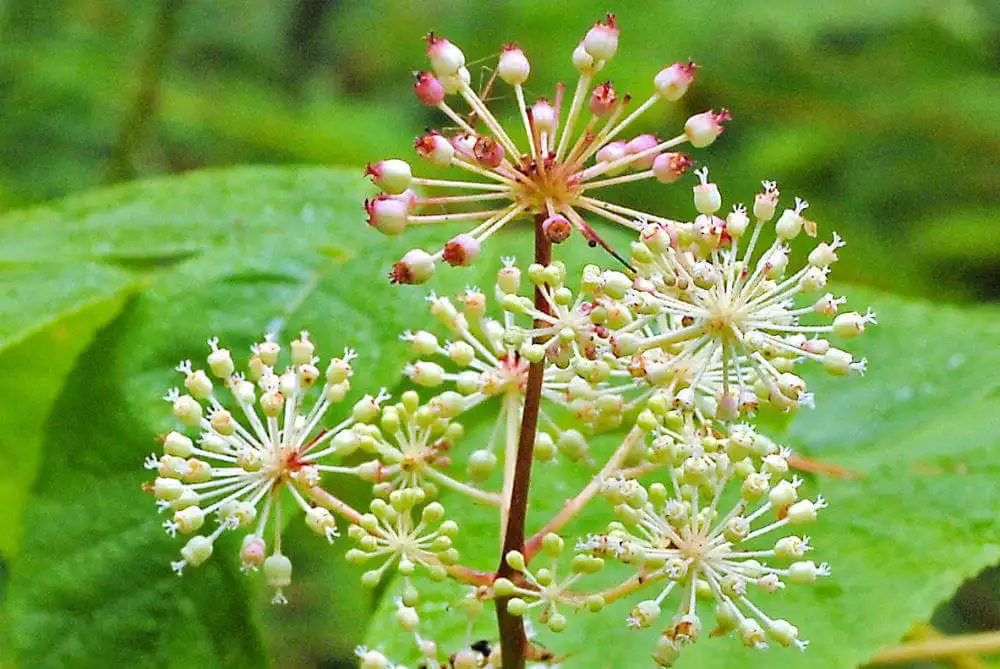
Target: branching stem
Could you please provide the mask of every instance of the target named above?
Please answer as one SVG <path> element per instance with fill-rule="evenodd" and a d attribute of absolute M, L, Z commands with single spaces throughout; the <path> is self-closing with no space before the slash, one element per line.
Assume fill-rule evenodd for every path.
<path fill-rule="evenodd" d="M 503 557 L 510 551 L 523 551 L 525 540 L 525 522 L 534 443 L 541 399 L 544 365 L 543 360 L 532 364 L 529 369 L 515 465 L 513 486 L 510 495 L 508 517 L 497 577 L 514 578 L 516 573 L 507 564 Z M 525 669 L 528 644 L 522 619 L 507 612 L 506 607 L 508 598 L 498 598 L 495 602 L 497 614 L 503 669 Z M 544 266 L 551 263 L 551 243 L 543 232 L 542 225 L 546 215 L 540 214 L 534 218 L 535 242 L 535 262 Z M 551 314 L 549 305 L 540 288 L 536 286 L 534 290 L 534 303 L 537 310 L 546 314 Z M 546 322 L 536 320 L 535 328 L 545 327 Z"/>

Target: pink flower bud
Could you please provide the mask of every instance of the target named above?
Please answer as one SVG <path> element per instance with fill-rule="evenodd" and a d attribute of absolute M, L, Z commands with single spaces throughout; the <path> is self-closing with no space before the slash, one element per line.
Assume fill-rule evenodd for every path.
<path fill-rule="evenodd" d="M 654 148 L 659 143 L 655 135 L 648 133 L 646 134 L 638 135 L 627 143 L 626 147 L 629 154 L 635 155 Z M 631 166 L 636 169 L 650 169 L 658 155 L 657 153 L 650 153 L 644 157 L 632 162 Z"/>
<path fill-rule="evenodd" d="M 688 167 L 692 164 L 690 159 L 682 153 L 666 153 L 656 156 L 652 166 L 652 170 L 656 179 L 662 183 L 668 184 L 677 181 L 685 172 Z"/>
<path fill-rule="evenodd" d="M 264 563 L 266 549 L 265 542 L 259 536 L 253 535 L 247 535 L 244 539 L 241 547 L 240 554 L 243 569 L 255 569 Z"/>
<path fill-rule="evenodd" d="M 514 86 L 523 84 L 528 77 L 530 70 L 530 65 L 522 50 L 515 44 L 507 44 L 502 47 L 497 69 L 498 76 L 504 81 L 510 85 Z"/>
<path fill-rule="evenodd" d="M 775 214 L 776 208 L 780 194 L 776 182 L 763 181 L 764 191 L 756 195 L 753 210 L 754 216 L 761 221 L 769 221 Z"/>
<path fill-rule="evenodd" d="M 584 48 L 588 54 L 597 60 L 605 61 L 609 60 L 615 55 L 618 46 L 619 30 L 614 24 L 615 14 L 608 13 L 604 22 L 598 22 L 588 31 L 584 38 Z"/>
<path fill-rule="evenodd" d="M 444 88 L 440 82 L 433 74 L 426 72 L 418 72 L 415 76 L 415 82 L 413 87 L 415 95 L 425 105 L 431 107 L 436 107 L 442 103 L 445 97 L 445 92 Z"/>
<path fill-rule="evenodd" d="M 625 157 L 628 153 L 626 142 L 620 141 L 615 141 L 606 145 L 599 150 L 596 155 L 596 161 L 599 163 L 610 163 Z M 611 175 L 617 174 L 624 170 L 624 166 L 608 170 L 607 169 L 606 174 Z"/>
<path fill-rule="evenodd" d="M 556 214 L 545 219 L 542 224 L 543 232 L 550 242 L 557 244 L 563 242 L 570 236 L 572 229 L 570 222 L 562 215 Z"/>
<path fill-rule="evenodd" d="M 365 168 L 364 175 L 372 177 L 372 182 L 379 187 L 386 193 L 393 195 L 401 193 L 408 188 L 412 179 L 412 175 L 409 165 L 404 161 L 396 159 L 381 160 L 373 165 L 369 163 Z"/>
<path fill-rule="evenodd" d="M 385 194 L 381 194 L 375 198 L 364 202 L 365 211 L 368 217 L 367 223 L 384 234 L 389 235 L 398 235 L 405 229 L 408 213 L 408 203 L 403 199 L 389 196 Z"/>
<path fill-rule="evenodd" d="M 659 96 L 669 101 L 677 101 L 683 96 L 693 79 L 693 71 L 696 67 L 693 62 L 684 63 L 678 62 L 661 70 L 654 78 L 654 86 Z"/>
<path fill-rule="evenodd" d="M 433 32 L 424 37 L 427 43 L 427 56 L 436 74 L 441 77 L 455 75 L 465 64 L 465 59 L 463 51 L 446 39 L 436 37 Z"/>
<path fill-rule="evenodd" d="M 530 113 L 533 125 L 537 133 L 552 133 L 554 129 L 556 120 L 555 115 L 555 111 L 551 104 L 546 100 L 543 97 L 530 107 Z"/>
<path fill-rule="evenodd" d="M 476 141 L 473 147 L 473 154 L 478 163 L 485 167 L 492 168 L 496 168 L 503 162 L 504 156 L 504 149 L 499 143 L 490 137 L 480 136 Z"/>
<path fill-rule="evenodd" d="M 589 110 L 595 115 L 600 116 L 609 113 L 614 107 L 617 101 L 617 95 L 610 81 L 598 85 L 593 89 L 589 103 Z"/>
<path fill-rule="evenodd" d="M 723 131 L 721 123 L 731 118 L 728 110 L 722 109 L 718 114 L 710 110 L 690 117 L 685 124 L 684 129 L 690 143 L 697 148 L 701 148 L 711 145 Z"/>
<path fill-rule="evenodd" d="M 431 132 L 416 139 L 414 144 L 414 148 L 417 154 L 434 165 L 440 167 L 445 167 L 450 164 L 455 154 L 455 149 L 451 143 L 443 136 L 435 132 Z"/>
<path fill-rule="evenodd" d="M 472 236 L 468 234 L 463 233 L 456 236 L 444 245 L 442 257 L 449 264 L 453 266 L 466 266 L 470 265 L 478 258 L 481 248 L 480 242 Z"/>
<path fill-rule="evenodd" d="M 435 265 L 433 257 L 420 249 L 413 249 L 405 254 L 401 260 L 395 263 L 389 275 L 390 282 L 396 284 L 423 284 L 433 275 Z"/>

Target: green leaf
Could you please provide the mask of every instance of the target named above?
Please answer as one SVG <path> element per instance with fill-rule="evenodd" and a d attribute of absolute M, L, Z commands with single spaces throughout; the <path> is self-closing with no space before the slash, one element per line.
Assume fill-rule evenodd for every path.
<path fill-rule="evenodd" d="M 763 653 L 744 649 L 736 640 L 704 638 L 684 651 L 677 667 L 719 668 L 748 665 L 765 668 L 847 669 L 862 663 L 883 647 L 896 643 L 912 623 L 926 619 L 964 580 L 1000 560 L 1000 525 L 993 502 L 1000 491 L 1000 387 L 995 371 L 1000 361 L 1000 312 L 991 308 L 970 309 L 908 301 L 871 291 L 852 290 L 851 305 L 873 304 L 881 322 L 849 347 L 872 362 L 866 378 L 833 379 L 812 373 L 810 390 L 816 390 L 817 408 L 795 417 L 781 440 L 804 454 L 858 473 L 859 478 L 809 478 L 810 493 L 822 493 L 831 503 L 810 533 L 815 550 L 809 557 L 832 564 L 833 575 L 813 587 L 793 586 L 773 596 L 758 592 L 752 599 L 771 616 L 790 619 L 812 643 L 805 653 L 776 647 Z M 652 592 L 609 605 L 601 614 L 577 613 L 562 635 L 539 630 L 537 640 L 558 655 L 567 655 L 563 667 L 653 666 L 650 658 L 657 631 L 629 632 L 623 622 L 630 608 Z M 497 562 L 496 526 L 489 512 L 463 507 L 456 501 L 449 509 L 463 528 L 456 543 L 465 563 L 488 569 Z M 568 495 L 587 479 L 572 465 L 536 465 L 533 474 L 532 516 L 536 519 L 555 513 Z M 464 616 L 424 614 L 421 631 L 450 650 L 480 637 L 496 639 L 492 610 L 488 607 L 467 636 Z M 392 601 L 384 601 L 370 629 L 370 645 L 386 648 L 397 662 L 412 657 L 413 641 L 391 621 Z M 612 515 L 603 502 L 595 501 L 565 532 L 568 545 L 585 532 L 600 531 Z M 449 583 L 422 588 L 422 599 L 428 611 L 440 611 L 464 593 L 458 585 Z M 677 605 L 668 597 L 665 616 Z M 469 430 L 473 441 L 481 426 Z M 712 613 L 703 611 L 706 627 Z"/>
<path fill-rule="evenodd" d="M 0 427 L 0 507 L 5 511 L 0 517 L 0 554 L 9 555 L 16 550 L 20 533 L 20 516 L 39 461 L 42 426 L 78 354 L 86 348 L 95 332 L 116 315 L 136 278 L 118 269 L 89 264 L 73 267 L 53 266 L 17 267 L 0 272 L 0 362 Z"/>

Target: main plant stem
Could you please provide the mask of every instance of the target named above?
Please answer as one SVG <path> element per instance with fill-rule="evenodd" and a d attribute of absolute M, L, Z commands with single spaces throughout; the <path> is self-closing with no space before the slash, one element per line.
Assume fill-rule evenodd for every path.
<path fill-rule="evenodd" d="M 519 575 L 506 563 L 504 556 L 511 551 L 524 551 L 525 537 L 525 522 L 534 443 L 540 406 L 544 367 L 544 360 L 530 364 L 528 375 L 517 450 L 513 484 L 510 494 L 508 515 L 497 576 L 516 580 Z M 499 598 L 495 601 L 499 631 L 503 669 L 525 669 L 528 650 L 528 643 L 522 619 L 507 612 L 506 607 L 508 598 Z M 551 243 L 543 232 L 542 225 L 546 215 L 540 214 L 534 218 L 535 246 L 535 263 L 545 266 L 551 263 Z M 550 313 L 549 304 L 537 285 L 534 290 L 534 303 L 537 310 L 546 314 Z M 535 327 L 545 327 L 546 323 L 535 320 Z"/>

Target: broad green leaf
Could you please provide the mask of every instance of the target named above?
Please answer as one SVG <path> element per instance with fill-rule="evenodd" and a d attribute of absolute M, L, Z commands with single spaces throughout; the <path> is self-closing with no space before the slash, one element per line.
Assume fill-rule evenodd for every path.
<path fill-rule="evenodd" d="M 1000 560 L 1000 524 L 994 512 L 1000 490 L 1000 387 L 995 371 L 1000 361 L 1000 313 L 993 308 L 968 309 L 902 300 L 871 291 L 853 290 L 851 305 L 874 304 L 881 322 L 850 347 L 871 360 L 866 378 L 832 379 L 811 374 L 818 407 L 795 417 L 781 440 L 805 454 L 858 473 L 858 479 L 810 477 L 809 488 L 831 501 L 810 533 L 815 550 L 809 557 L 832 563 L 833 575 L 812 588 L 792 586 L 776 595 L 756 594 L 752 599 L 771 616 L 790 619 L 812 643 L 805 653 L 778 648 L 761 653 L 745 650 L 737 641 L 705 638 L 685 650 L 677 667 L 727 667 L 749 665 L 780 668 L 847 669 L 865 661 L 881 648 L 898 641 L 912 623 L 923 620 L 966 579 Z M 623 622 L 631 606 L 654 591 L 608 606 L 600 615 L 581 613 L 571 617 L 567 631 L 557 636 L 543 629 L 536 639 L 558 655 L 567 655 L 563 667 L 648 667 L 657 629 L 630 633 Z M 457 544 L 465 562 L 484 569 L 497 562 L 496 525 L 488 511 L 472 509 L 453 499 L 450 511 L 462 525 Z M 438 613 L 465 593 L 451 583 L 421 590 L 428 613 L 423 616 L 422 632 L 452 648 L 466 643 L 466 621 L 461 615 Z M 571 465 L 534 465 L 532 517 L 554 514 L 568 495 L 588 479 Z M 369 644 L 388 649 L 399 662 L 412 656 L 413 642 L 392 623 L 392 601 L 383 601 L 369 632 Z M 597 500 L 565 532 L 568 545 L 583 533 L 601 530 L 612 514 Z M 497 637 L 489 607 L 473 628 L 471 640 Z M 663 606 L 666 617 L 676 603 Z M 707 626 L 712 613 L 703 611 Z"/>
<path fill-rule="evenodd" d="M 9 555 L 16 549 L 20 532 L 20 513 L 35 474 L 39 458 L 42 427 L 49 415 L 49 408 L 62 389 L 65 378 L 79 353 L 86 348 L 95 332 L 116 314 L 136 279 L 126 272 L 93 264 L 65 267 L 48 264 L 40 266 L 11 268 L 0 272 L 0 375 L 3 381 L 0 385 L 0 507 L 5 511 L 0 517 L 0 554 Z"/>

